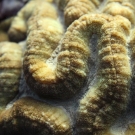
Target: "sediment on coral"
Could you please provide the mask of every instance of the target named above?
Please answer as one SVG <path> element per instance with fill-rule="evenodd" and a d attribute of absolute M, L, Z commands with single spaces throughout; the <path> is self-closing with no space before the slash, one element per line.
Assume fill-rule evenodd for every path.
<path fill-rule="evenodd" d="M 59 9 L 59 10 L 64 11 L 65 6 L 66 6 L 69 1 L 70 0 L 54 0 L 55 3 Z"/>
<path fill-rule="evenodd" d="M 125 18 L 120 16 L 112 17 L 100 14 L 99 15 L 86 15 L 82 16 L 79 20 L 72 23 L 69 28 L 70 29 L 76 28 L 76 31 L 82 32 L 80 33 L 85 33 L 85 37 L 83 39 L 90 37 L 94 33 L 98 35 L 98 46 L 97 44 L 98 52 L 98 64 L 99 62 L 96 78 L 95 84 L 91 87 L 89 89 L 81 100 L 77 114 L 77 120 L 76 124 L 77 130 L 77 134 L 94 134 L 102 131 L 112 124 L 121 113 L 122 111 L 126 109 L 127 103 L 129 99 L 129 88 L 131 72 L 127 46 L 127 36 L 129 36 L 130 26 L 130 22 Z"/>
<path fill-rule="evenodd" d="M 72 135 L 71 122 L 71 121 L 68 115 L 64 109 L 60 107 L 50 105 L 34 99 L 30 97 L 25 97 L 16 101 L 11 108 L 4 110 L 0 115 L 0 134 L 3 135 L 10 135 L 8 134 L 17 135 L 25 135 L 23 134 L 32 135 Z"/>
<path fill-rule="evenodd" d="M 18 44 L 11 42 L 1 42 L 0 45 L 0 109 L 4 109 L 9 102 L 15 98 L 15 97 L 18 93 L 19 81 L 21 73 L 22 65 L 22 52 L 21 48 Z"/>

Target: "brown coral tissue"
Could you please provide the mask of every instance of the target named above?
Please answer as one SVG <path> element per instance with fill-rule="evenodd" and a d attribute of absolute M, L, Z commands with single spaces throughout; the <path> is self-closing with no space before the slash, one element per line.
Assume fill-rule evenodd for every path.
<path fill-rule="evenodd" d="M 0 21 L 0 135 L 135 135 L 135 72 L 135 8 L 135 4 L 134 0 L 29 0 L 17 13 L 15 16 Z M 8 14 L 9 9 L 4 8 Z"/>

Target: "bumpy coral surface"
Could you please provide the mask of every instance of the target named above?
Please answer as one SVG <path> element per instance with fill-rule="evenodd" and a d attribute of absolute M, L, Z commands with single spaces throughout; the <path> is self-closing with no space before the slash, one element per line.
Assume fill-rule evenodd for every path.
<path fill-rule="evenodd" d="M 98 67 L 96 79 L 92 87 L 91 88 L 90 86 L 88 91 L 85 95 L 80 101 L 80 105 L 79 107 L 76 126 L 78 127 L 77 129 L 79 133 L 78 134 L 92 133 L 96 131 L 104 129 L 109 124 L 120 114 L 123 109 L 125 109 L 129 95 L 129 87 L 131 72 L 129 58 L 127 53 L 126 40 L 127 37 L 129 32 L 128 32 L 124 30 L 130 28 L 130 25 L 128 25 L 128 21 L 121 17 L 115 17 L 112 19 L 105 16 L 101 14 L 100 15 L 96 14 L 98 15 L 88 15 L 82 16 L 78 21 L 80 22 L 75 22 L 71 25 L 76 25 L 78 31 L 80 32 L 80 28 L 81 30 L 83 24 L 83 29 L 82 33 L 84 33 L 84 31 L 88 31 L 87 37 L 88 35 L 87 40 L 89 36 L 94 33 L 98 35 L 98 46 L 97 44 L 99 58 L 98 63 Z M 114 116 L 111 115 L 113 114 Z"/>
<path fill-rule="evenodd" d="M 19 134 L 22 135 L 27 134 L 29 135 L 33 133 L 33 134 L 40 135 L 54 135 L 52 134 L 59 135 L 70 135 L 71 133 L 71 123 L 69 117 L 66 112 L 66 111 L 59 107 L 49 105 L 33 99 L 29 97 L 25 98 L 23 98 L 15 102 L 11 108 L 2 112 L 1 114 L 0 123 L 0 134 L 10 134 L 15 135 Z M 4 124 L 9 125 L 7 126 L 3 126 Z"/>
<path fill-rule="evenodd" d="M 22 50 L 20 46 L 18 46 L 18 44 L 10 42 L 1 42 L 0 45 L 0 109 L 1 109 L 7 105 L 11 100 L 13 100 L 19 91 L 18 91 L 20 76 L 21 76 L 22 62 Z"/>
<path fill-rule="evenodd" d="M 135 79 L 134 75 L 135 63 L 135 17 L 134 0 L 31 0 L 21 9 L 15 17 L 0 22 L 0 109 L 0 135 L 25 135 L 100 135 L 134 135 L 135 119 L 135 107 L 134 103 L 135 99 L 134 85 Z"/>

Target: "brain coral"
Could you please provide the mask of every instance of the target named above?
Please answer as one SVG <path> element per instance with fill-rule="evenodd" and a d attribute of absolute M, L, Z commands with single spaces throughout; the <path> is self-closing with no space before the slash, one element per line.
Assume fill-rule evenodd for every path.
<path fill-rule="evenodd" d="M 134 83 L 135 55 L 135 16 L 134 1 L 130 0 L 31 0 L 20 10 L 16 16 L 0 23 L 0 30 L 5 34 L 7 38 L 0 38 L 0 96 L 0 134 L 5 135 L 25 135 L 99 135 L 134 135 L 135 113 L 134 99 L 135 93 L 134 91 L 135 87 Z M 2 40 L 10 40 L 5 42 Z"/>

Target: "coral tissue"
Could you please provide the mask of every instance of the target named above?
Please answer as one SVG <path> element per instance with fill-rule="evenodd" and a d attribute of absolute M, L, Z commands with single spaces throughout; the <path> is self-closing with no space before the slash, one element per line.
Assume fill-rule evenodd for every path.
<path fill-rule="evenodd" d="M 134 135 L 135 112 L 134 105 L 135 88 L 134 83 L 135 79 L 134 74 L 135 64 L 134 66 L 135 50 L 135 8 L 134 10 L 135 2 L 132 0 L 29 0 L 26 5 L 22 7 L 14 17 L 7 19 L 0 22 L 0 135 L 25 135 L 100 135 Z"/>

